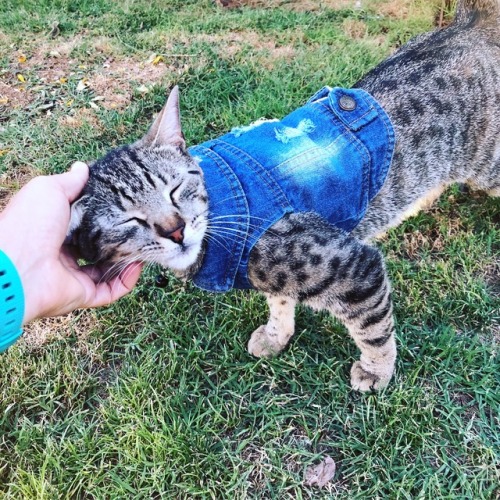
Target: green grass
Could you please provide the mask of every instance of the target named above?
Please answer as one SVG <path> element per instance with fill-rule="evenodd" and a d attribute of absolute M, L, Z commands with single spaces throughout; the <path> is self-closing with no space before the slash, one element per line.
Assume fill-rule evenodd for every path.
<path fill-rule="evenodd" d="M 394 288 L 399 354 L 395 378 L 386 390 L 376 395 L 361 395 L 349 389 L 349 370 L 358 353 L 343 327 L 328 315 L 299 308 L 296 335 L 280 358 L 259 361 L 246 354 L 246 343 L 252 331 L 267 319 L 265 301 L 255 293 L 208 294 L 170 278 L 166 290 L 153 287 L 154 269 L 147 271 L 135 291 L 115 305 L 68 321 L 44 326 L 51 336 L 42 346 L 22 341 L 0 357 L 0 498 L 337 498 L 496 498 L 499 494 L 500 406 L 498 344 L 500 334 L 499 243 L 499 201 L 450 189 L 433 210 L 409 220 L 381 242 Z M 19 176 L 62 171 L 75 159 L 93 159 L 116 145 L 139 138 L 164 101 L 165 87 L 177 82 L 181 86 L 183 122 L 188 143 L 196 143 L 257 118 L 284 115 L 325 84 L 348 86 L 411 36 L 431 28 L 432 18 L 417 9 L 409 20 L 383 16 L 375 9 L 297 11 L 284 4 L 276 8 L 223 10 L 209 1 L 5 0 L 0 4 L 0 82 L 10 89 L 7 102 L 0 101 L 0 174 L 5 189 L 17 188 Z M 126 105 L 112 109 L 96 90 L 76 91 L 83 77 L 91 81 L 102 71 L 111 89 L 128 92 Z M 333 480 L 322 491 L 304 484 L 304 470 L 329 455 L 338 467 Z M 137 73 L 150 67 L 150 54 L 163 55 L 166 71 L 141 80 Z M 102 68 L 104 63 L 128 65 L 128 84 Z M 346 27 L 350 21 L 364 22 L 367 35 L 352 39 Z M 64 69 L 64 83 L 43 76 L 51 64 Z M 58 58 L 48 54 L 73 41 L 73 47 Z M 145 82 L 150 92 L 137 90 Z"/>

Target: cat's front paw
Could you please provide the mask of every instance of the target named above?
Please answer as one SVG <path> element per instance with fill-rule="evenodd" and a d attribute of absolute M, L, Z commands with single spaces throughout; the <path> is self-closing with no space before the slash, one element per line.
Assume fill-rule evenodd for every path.
<path fill-rule="evenodd" d="M 276 355 L 283 350 L 284 346 L 279 343 L 277 339 L 277 335 L 272 336 L 267 333 L 267 325 L 262 325 L 253 332 L 248 344 L 248 352 L 257 357 L 271 357 Z"/>
<path fill-rule="evenodd" d="M 382 375 L 369 372 L 363 368 L 360 361 L 356 361 L 351 368 L 351 385 L 353 389 L 361 392 L 365 392 L 382 389 L 387 386 L 392 376 L 392 370 L 389 372 Z"/>

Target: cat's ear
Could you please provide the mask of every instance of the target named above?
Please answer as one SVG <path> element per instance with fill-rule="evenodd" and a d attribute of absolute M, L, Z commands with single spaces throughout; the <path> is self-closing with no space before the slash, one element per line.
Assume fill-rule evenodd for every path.
<path fill-rule="evenodd" d="M 171 92 L 164 107 L 156 118 L 153 124 L 148 132 L 140 142 L 141 145 L 148 146 L 155 146 L 170 145 L 184 150 L 186 146 L 184 137 L 181 129 L 179 101 L 179 89 L 176 85 Z"/>
<path fill-rule="evenodd" d="M 85 210 L 82 201 L 86 197 L 83 197 L 71 204 L 70 220 L 65 241 L 66 244 L 70 243 L 74 232 L 80 225 L 82 221 L 83 215 Z"/>

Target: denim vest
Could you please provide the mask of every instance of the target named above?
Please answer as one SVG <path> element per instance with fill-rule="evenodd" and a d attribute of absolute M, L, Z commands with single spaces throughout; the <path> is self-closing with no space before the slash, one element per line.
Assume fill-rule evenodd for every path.
<path fill-rule="evenodd" d="M 384 182 L 391 163 L 395 141 L 393 128 L 388 116 L 372 96 L 363 90 L 324 87 L 304 105 L 281 120 L 260 120 L 248 126 L 236 128 L 226 135 L 190 148 L 190 152 L 198 162 L 203 171 L 209 199 L 209 225 L 206 251 L 202 266 L 193 279 L 196 286 L 209 291 L 223 292 L 233 288 L 246 289 L 252 287 L 247 275 L 247 267 L 251 250 L 263 233 L 286 214 L 292 212 L 316 212 L 333 225 L 348 232 L 352 231 L 364 216 L 369 202 L 377 194 Z"/>

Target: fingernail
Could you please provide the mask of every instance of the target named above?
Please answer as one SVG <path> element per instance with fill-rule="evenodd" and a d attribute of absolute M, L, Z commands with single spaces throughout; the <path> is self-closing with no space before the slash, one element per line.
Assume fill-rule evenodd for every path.
<path fill-rule="evenodd" d="M 88 168 L 86 164 L 84 162 L 80 161 L 77 161 L 72 165 L 70 170 L 73 171 L 84 169 L 87 170 Z"/>

